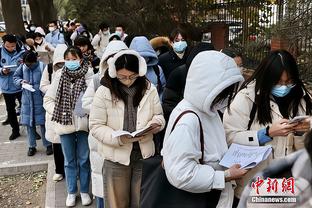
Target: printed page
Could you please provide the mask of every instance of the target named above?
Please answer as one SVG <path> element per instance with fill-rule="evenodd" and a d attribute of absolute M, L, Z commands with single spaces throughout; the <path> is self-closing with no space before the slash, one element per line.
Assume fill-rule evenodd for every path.
<path fill-rule="evenodd" d="M 25 83 L 23 85 L 22 83 L 22 88 L 23 88 L 29 91 L 34 92 L 36 91 L 33 87 L 32 85 Z"/>
<path fill-rule="evenodd" d="M 266 159 L 270 154 L 273 148 L 269 145 L 265 146 L 251 146 L 241 145 L 233 143 L 222 159 L 219 164 L 223 166 L 228 168 L 235 164 L 240 164 L 242 169 L 246 169 L 255 167 L 257 165 L 262 161 Z"/>

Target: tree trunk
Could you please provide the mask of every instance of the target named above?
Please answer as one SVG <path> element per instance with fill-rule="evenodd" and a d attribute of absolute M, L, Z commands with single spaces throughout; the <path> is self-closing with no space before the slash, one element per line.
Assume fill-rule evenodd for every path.
<path fill-rule="evenodd" d="M 46 27 L 49 22 L 57 19 L 56 18 L 57 13 L 53 3 L 53 0 L 28 0 L 29 5 L 30 7 L 32 19 L 33 23 L 37 26 Z"/>
<path fill-rule="evenodd" d="M 11 33 L 17 35 L 24 35 L 25 33 L 25 29 L 24 29 L 22 16 L 21 1 L 19 0 L 1 0 L 2 8 L 3 15 L 6 27 L 6 31 L 7 33 Z"/>

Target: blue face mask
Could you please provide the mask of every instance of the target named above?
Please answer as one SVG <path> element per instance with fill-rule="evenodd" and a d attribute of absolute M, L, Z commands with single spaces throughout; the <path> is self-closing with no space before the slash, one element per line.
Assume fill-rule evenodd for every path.
<path fill-rule="evenodd" d="M 116 32 L 114 33 L 120 37 L 122 36 L 122 32 L 118 31 L 114 31 Z"/>
<path fill-rule="evenodd" d="M 271 92 L 274 96 L 279 97 L 283 97 L 287 95 L 295 85 L 296 84 L 292 84 L 290 85 L 277 85 L 272 88 L 272 92 Z"/>
<path fill-rule="evenodd" d="M 69 61 L 65 61 L 65 66 L 68 70 L 72 71 L 77 70 L 80 66 L 80 61 L 78 60 L 71 60 Z"/>
<path fill-rule="evenodd" d="M 178 53 L 180 53 L 184 52 L 187 46 L 187 42 L 185 41 L 181 41 L 177 42 L 174 42 L 173 47 L 174 51 Z"/>

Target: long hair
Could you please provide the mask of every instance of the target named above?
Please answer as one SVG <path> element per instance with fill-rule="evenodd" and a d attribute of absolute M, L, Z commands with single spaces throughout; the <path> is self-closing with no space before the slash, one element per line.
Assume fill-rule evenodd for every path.
<path fill-rule="evenodd" d="M 104 75 L 104 76 L 101 80 L 101 84 L 108 88 L 111 91 L 112 95 L 119 99 L 123 100 L 124 103 L 127 104 L 127 96 L 123 89 L 122 88 L 123 84 L 116 78 L 111 78 L 108 73 L 107 69 Z M 137 73 L 139 73 L 139 62 L 138 58 L 134 55 L 130 54 L 124 54 L 117 59 L 115 63 L 116 69 L 117 71 L 124 68 L 130 71 Z M 133 107 L 137 107 L 142 99 L 147 89 L 149 84 L 147 79 L 146 79 L 144 75 L 143 77 L 138 77 L 135 81 L 131 87 L 135 87 L 136 91 L 136 92 L 133 99 Z"/>
<path fill-rule="evenodd" d="M 240 89 L 246 88 L 251 82 L 255 81 L 255 103 L 257 107 L 257 119 L 259 123 L 264 125 L 272 123 L 272 114 L 271 110 L 270 101 L 272 99 L 271 92 L 273 87 L 278 84 L 284 70 L 295 85 L 287 96 L 290 96 L 291 98 L 290 104 L 288 110 L 288 115 L 292 117 L 296 116 L 298 112 L 299 106 L 303 108 L 301 105 L 301 99 L 303 98 L 306 103 L 306 113 L 311 116 L 311 110 L 312 104 L 309 92 L 308 92 L 299 76 L 299 73 L 296 61 L 292 55 L 288 52 L 284 50 L 277 50 L 272 52 L 263 60 L 250 78 L 243 83 Z"/>
<path fill-rule="evenodd" d="M 239 86 L 239 84 L 238 82 L 229 86 L 220 92 L 213 101 L 210 108 L 212 109 L 216 104 L 221 102 L 227 98 L 228 98 L 227 108 L 230 110 L 230 105 L 235 96 Z"/>

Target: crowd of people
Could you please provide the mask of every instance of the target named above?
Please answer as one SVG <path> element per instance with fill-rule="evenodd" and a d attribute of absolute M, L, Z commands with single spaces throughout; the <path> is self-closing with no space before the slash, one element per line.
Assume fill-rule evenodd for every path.
<path fill-rule="evenodd" d="M 104 22 L 100 24 L 98 33 L 93 36 L 84 23 L 68 22 L 66 26 L 60 28 L 57 21 L 51 21 L 45 29 L 25 22 L 26 35 L 22 38 L 9 33 L 3 37 L 3 44 L 0 50 L 0 83 L 6 106 L 7 118 L 2 125 L 10 125 L 13 131 L 8 140 L 16 140 L 20 135 L 19 125 L 26 126 L 28 142 L 28 156 L 36 155 L 36 140 L 41 139 L 47 155 L 54 155 L 55 171 L 53 178 L 55 182 L 65 179 L 67 190 L 66 206 L 70 207 L 75 206 L 78 192 L 84 206 L 92 204 L 89 187 L 91 182 L 92 194 L 96 199 L 96 206 L 100 208 L 140 208 L 141 183 L 144 161 L 157 155 L 163 155 L 163 166 L 169 183 L 178 189 L 193 193 L 207 193 L 207 197 L 212 199 L 209 207 L 245 207 L 248 190 L 243 193 L 244 188 L 250 188 L 249 182 L 256 173 L 270 167 L 274 159 L 285 159 L 292 157 L 292 153 L 297 154 L 296 159 L 305 156 L 307 165 L 311 160 L 311 145 L 310 118 L 294 123 L 289 123 L 290 119 L 300 115 L 312 116 L 312 97 L 300 78 L 296 60 L 290 53 L 284 50 L 272 51 L 259 65 L 252 76 L 245 80 L 241 68 L 243 64 L 242 54 L 234 49 L 228 48 L 217 51 L 211 42 L 204 39 L 199 43 L 191 45 L 186 33 L 178 28 L 173 30 L 168 37 L 156 37 L 150 40 L 146 36 L 126 35 L 124 25 L 116 25 L 113 33 L 110 24 Z M 232 143 L 253 146 L 272 145 L 273 151 L 269 158 L 252 169 L 242 169 L 238 163 L 227 169 L 218 164 Z M 146 128 L 151 127 L 141 135 L 132 137 L 124 134 L 115 137 L 116 132 L 120 130 L 132 132 Z M 312 175 L 306 174 L 304 179 L 311 183 Z M 194 199 L 192 207 L 196 207 L 198 202 Z M 40 125 L 40 135 L 35 129 Z M 312 172 L 310 163 L 306 168 Z"/>

